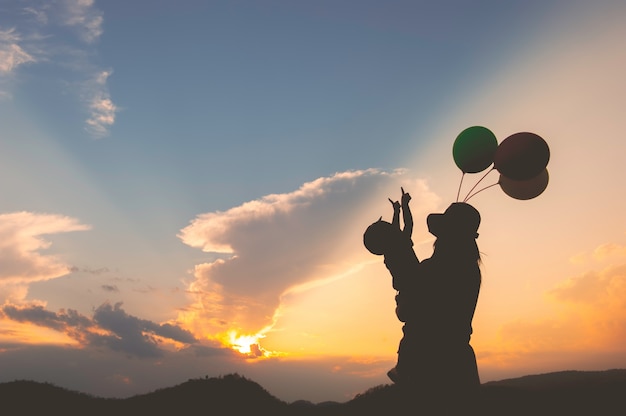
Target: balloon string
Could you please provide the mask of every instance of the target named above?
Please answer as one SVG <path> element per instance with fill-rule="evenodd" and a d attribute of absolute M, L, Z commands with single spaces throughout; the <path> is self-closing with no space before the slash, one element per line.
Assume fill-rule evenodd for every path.
<path fill-rule="evenodd" d="M 463 183 L 463 179 L 465 175 L 465 172 L 462 172 L 462 176 L 460 181 L 457 193 L 456 201 L 454 202 L 458 202 L 459 197 L 462 183 Z"/>
<path fill-rule="evenodd" d="M 471 193 L 486 176 L 496 168 L 494 167 L 493 167 L 483 175 L 470 190 L 463 201 L 464 202 L 466 202 L 469 198 Z"/>
<path fill-rule="evenodd" d="M 477 191 L 470 195 L 465 198 L 464 202 L 467 202 L 470 198 L 483 191 L 494 186 L 499 185 L 500 182 L 499 181 L 491 185 L 489 185 Z"/>

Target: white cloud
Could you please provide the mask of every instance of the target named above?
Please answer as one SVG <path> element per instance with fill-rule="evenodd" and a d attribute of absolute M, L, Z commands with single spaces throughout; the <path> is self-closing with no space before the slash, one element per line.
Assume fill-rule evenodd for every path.
<path fill-rule="evenodd" d="M 22 10 L 25 15 L 29 15 L 33 17 L 37 22 L 44 25 L 48 23 L 48 16 L 46 12 L 42 7 L 42 9 L 38 9 L 34 7 L 26 7 Z"/>
<path fill-rule="evenodd" d="M 31 54 L 27 53 L 19 43 L 21 39 L 15 30 L 15 28 L 4 30 L 0 30 L 0 75 L 7 75 L 12 73 L 20 66 L 24 64 L 37 62 Z"/>
<path fill-rule="evenodd" d="M 422 218 L 437 207 L 438 199 L 422 181 L 412 178 L 405 172 L 385 172 L 372 169 L 361 171 L 343 172 L 306 183 L 294 192 L 268 195 L 260 199 L 247 202 L 223 212 L 213 212 L 200 215 L 178 234 L 185 244 L 211 252 L 227 253 L 230 257 L 222 256 L 214 261 L 196 265 L 194 279 L 188 289 L 196 301 L 182 320 L 195 323 L 197 331 L 214 334 L 231 329 L 253 334 L 271 325 L 280 307 L 281 295 L 297 286 L 342 276 L 360 263 L 373 260 L 362 244 L 362 234 L 366 227 L 381 216 L 391 221 L 392 208 L 387 199 L 399 197 L 401 185 L 417 202 L 413 214 Z M 421 237 L 417 231 L 414 236 L 417 242 Z"/>
<path fill-rule="evenodd" d="M 92 58 L 95 53 L 93 44 L 100 38 L 103 32 L 103 12 L 96 7 L 94 0 L 57 0 L 49 2 L 31 2 L 26 6 L 17 4 L 12 7 L 7 7 L 0 19 L 0 81 L 5 81 L 0 86 L 0 98 L 10 98 L 17 93 L 8 91 L 8 75 L 17 75 L 22 67 L 28 64 L 52 65 L 71 71 L 60 84 L 70 85 L 76 95 L 82 102 L 88 115 L 85 121 L 87 132 L 95 138 L 107 137 L 110 128 L 115 122 L 115 116 L 118 108 L 111 98 L 107 85 L 107 79 L 112 73 L 94 64 Z M 75 77 L 82 81 L 70 80 Z"/>
<path fill-rule="evenodd" d="M 102 26 L 103 22 L 102 12 L 95 7 L 93 0 L 64 0 L 61 4 L 63 8 L 62 23 L 67 26 L 78 28 L 81 38 L 85 41 L 89 43 L 93 42 L 99 38 L 103 32 Z"/>
<path fill-rule="evenodd" d="M 48 249 L 52 244 L 41 236 L 45 235 L 84 230 L 88 230 L 90 226 L 82 224 L 76 219 L 60 215 L 46 214 L 39 214 L 28 212 L 13 212 L 15 213 L 0 214 L 0 285 L 14 286 L 24 295 L 24 290 L 19 288 L 32 282 L 52 279 L 69 273 L 68 265 L 64 263 L 62 259 L 52 254 L 43 254 L 42 250 Z"/>
<path fill-rule="evenodd" d="M 111 75 L 111 71 L 102 71 L 96 74 L 94 78 L 85 84 L 86 96 L 86 100 L 88 104 L 90 115 L 86 122 L 87 131 L 95 137 L 100 138 L 108 135 L 108 128 L 114 124 L 116 113 L 118 109 L 111 99 L 106 85 L 107 79 Z"/>

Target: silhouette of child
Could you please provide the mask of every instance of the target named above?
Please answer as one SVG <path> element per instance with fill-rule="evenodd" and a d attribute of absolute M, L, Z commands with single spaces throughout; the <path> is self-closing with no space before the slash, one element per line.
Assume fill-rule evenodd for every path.
<path fill-rule="evenodd" d="M 395 297 L 396 305 L 396 315 L 400 321 L 405 322 L 409 314 L 408 310 L 411 306 L 406 300 L 403 289 L 413 286 L 410 281 L 417 278 L 419 271 L 419 260 L 414 252 L 412 239 L 413 221 L 409 203 L 412 197 L 401 188 L 402 193 L 400 202 L 388 198 L 393 208 L 393 218 L 391 224 L 380 219 L 368 227 L 364 234 L 364 243 L 367 249 L 374 254 L 384 255 L 384 262 L 392 277 L 392 286 L 397 292 Z M 395 367 L 387 373 L 394 382 L 398 377 Z M 400 210 L 402 213 L 404 228 L 400 228 Z M 402 344 L 401 339 L 399 349 L 400 350 Z"/>
<path fill-rule="evenodd" d="M 388 198 L 393 208 L 393 218 L 391 223 L 382 220 L 382 217 L 367 228 L 363 236 L 364 245 L 371 253 L 384 256 L 384 262 L 392 277 L 392 287 L 398 291 L 413 274 L 417 269 L 419 261 L 413 249 L 412 233 L 413 227 L 412 215 L 409 207 L 410 195 L 401 187 L 402 196 L 400 202 Z M 400 228 L 400 210 L 402 212 L 404 228 Z"/>

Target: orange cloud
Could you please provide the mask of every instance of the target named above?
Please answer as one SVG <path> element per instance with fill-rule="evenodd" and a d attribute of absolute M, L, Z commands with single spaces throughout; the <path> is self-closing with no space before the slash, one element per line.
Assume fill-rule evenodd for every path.
<path fill-rule="evenodd" d="M 546 292 L 546 299 L 552 303 L 555 309 L 552 315 L 531 320 L 520 319 L 502 326 L 495 342 L 477 349 L 479 362 L 488 367 L 493 366 L 505 367 L 534 365 L 538 368 L 552 368 L 558 361 L 565 368 L 574 368 L 579 366 L 578 362 L 593 362 L 595 357 L 602 357 L 620 352 L 625 357 L 624 345 L 626 345 L 626 263 L 617 263 L 600 270 L 593 270 L 567 279 Z M 613 244 L 605 244 L 596 249 L 594 253 L 621 254 L 621 246 Z M 612 364 L 616 366 L 626 364 L 623 359 L 621 364 Z"/>
<path fill-rule="evenodd" d="M 6 319 L 0 320 L 0 344 L 5 345 L 48 345 L 79 346 L 79 342 L 66 334 L 53 329 L 43 327 L 27 322 L 19 322 Z"/>
<path fill-rule="evenodd" d="M 626 256 L 626 246 L 618 244 L 612 243 L 608 243 L 600 246 L 595 249 L 593 253 L 594 258 L 600 261 L 612 256 Z"/>
<path fill-rule="evenodd" d="M 618 345 L 626 345 L 626 263 L 608 267 L 598 272 L 593 271 L 567 280 L 550 291 L 548 295 L 562 303 L 570 316 L 575 314 L 580 316 L 580 337 L 588 339 L 599 348 L 613 348 Z"/>

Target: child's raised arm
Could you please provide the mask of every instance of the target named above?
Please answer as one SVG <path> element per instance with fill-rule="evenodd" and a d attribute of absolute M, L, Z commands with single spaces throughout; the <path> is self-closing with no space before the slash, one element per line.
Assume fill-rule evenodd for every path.
<path fill-rule="evenodd" d="M 391 200 L 393 199 L 388 198 L 389 201 L 392 205 L 394 212 L 393 214 L 392 225 L 398 228 L 399 230 L 400 226 L 400 222 L 399 219 L 401 206 L 400 202 L 396 201 Z"/>
<path fill-rule="evenodd" d="M 412 235 L 413 223 L 412 214 L 409 206 L 409 202 L 411 199 L 410 193 L 405 193 L 403 188 L 401 187 L 402 194 L 401 199 L 401 205 L 403 214 L 403 218 L 404 226 L 403 233 L 410 239 Z"/>

